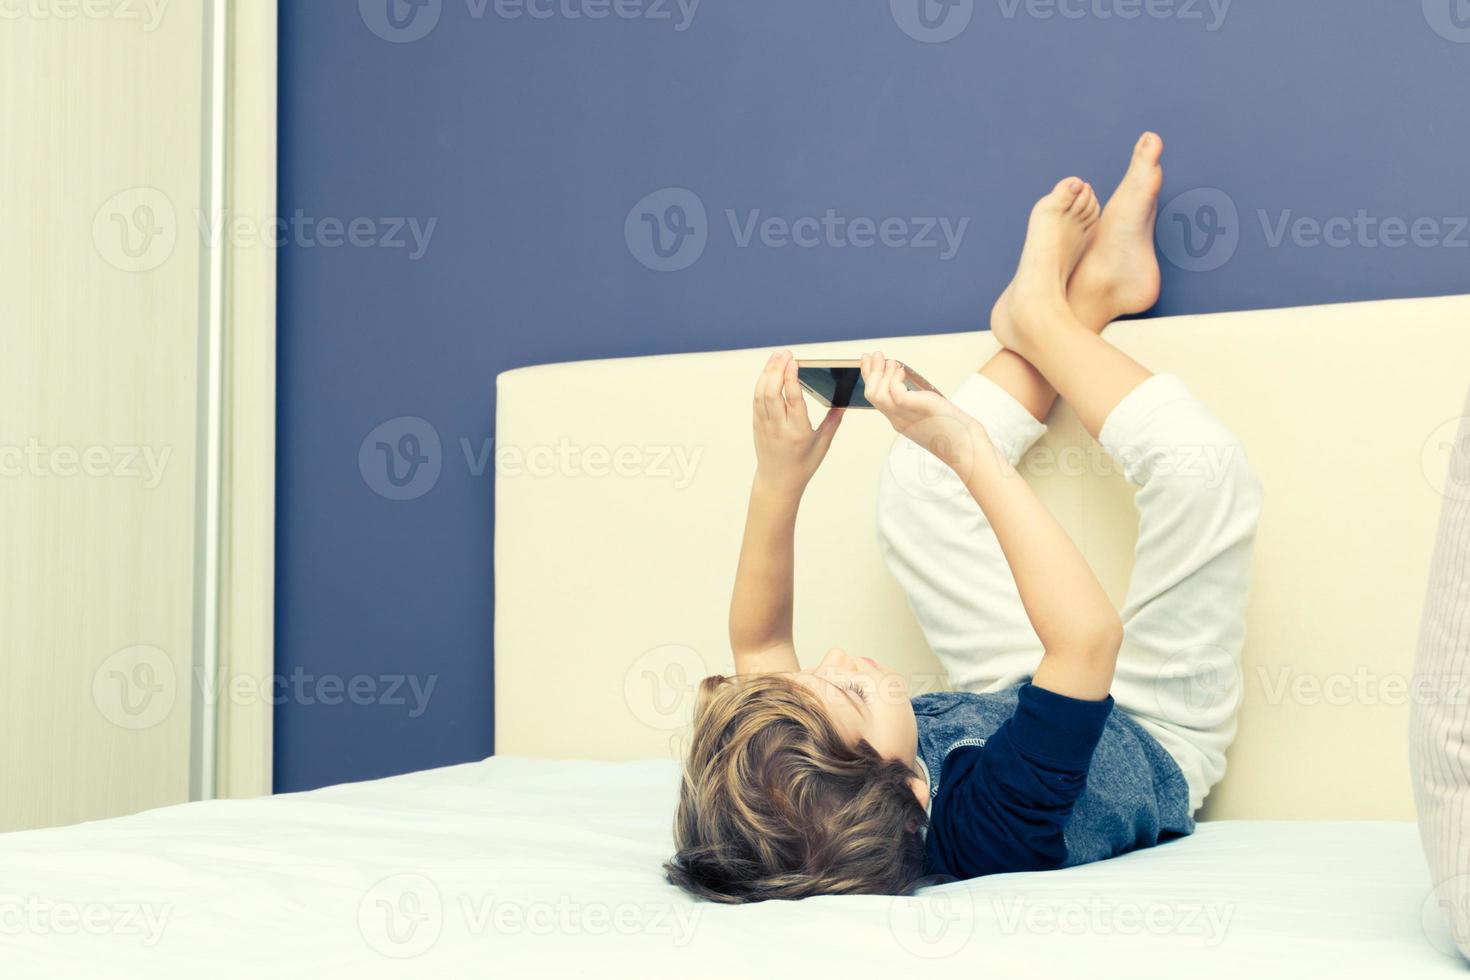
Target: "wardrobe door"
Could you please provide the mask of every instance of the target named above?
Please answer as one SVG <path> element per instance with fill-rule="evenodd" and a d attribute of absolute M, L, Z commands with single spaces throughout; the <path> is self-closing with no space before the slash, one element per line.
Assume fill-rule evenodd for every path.
<path fill-rule="evenodd" d="M 200 239 L 211 223 L 199 213 L 208 194 L 208 4 L 9 4 L 0 32 L 0 522 L 0 831 L 69 823 L 184 801 L 190 792 L 191 722 L 198 630 L 196 599 L 202 571 L 199 501 L 208 491 L 201 464 L 201 332 L 210 279 Z"/>

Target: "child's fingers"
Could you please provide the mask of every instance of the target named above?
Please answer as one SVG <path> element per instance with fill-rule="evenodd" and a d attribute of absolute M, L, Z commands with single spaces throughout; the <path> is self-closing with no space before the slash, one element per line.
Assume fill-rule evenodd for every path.
<path fill-rule="evenodd" d="M 892 382 L 892 391 L 896 400 L 903 394 L 907 392 L 906 378 L 907 374 L 906 369 L 901 362 L 896 362 L 896 368 Z"/>
<path fill-rule="evenodd" d="M 782 391 L 788 416 L 800 418 L 805 417 L 805 407 L 802 392 L 798 378 L 798 366 L 794 358 L 786 361 L 782 379 Z"/>
<path fill-rule="evenodd" d="M 881 409 L 886 403 L 882 382 L 883 368 L 886 362 L 880 351 L 864 355 L 862 370 L 866 395 L 870 403 Z"/>
<path fill-rule="evenodd" d="M 753 402 L 753 409 L 758 419 L 769 419 L 769 407 L 767 401 L 767 391 L 773 371 L 778 360 L 779 352 L 773 352 L 763 366 L 757 378 L 754 389 Z"/>
<path fill-rule="evenodd" d="M 890 404 L 894 401 L 895 388 L 898 377 L 902 370 L 900 363 L 895 360 L 889 359 L 885 363 L 881 386 Z"/>
<path fill-rule="evenodd" d="M 762 375 L 760 387 L 760 398 L 763 417 L 772 422 L 780 421 L 784 416 L 783 398 L 781 392 L 784 379 L 784 363 L 781 352 L 776 352 L 771 359 Z"/>
<path fill-rule="evenodd" d="M 895 379 L 893 387 L 893 396 L 895 403 L 901 407 L 910 408 L 917 408 L 919 403 L 916 399 L 919 392 L 909 389 L 907 382 L 907 370 L 901 367 Z"/>

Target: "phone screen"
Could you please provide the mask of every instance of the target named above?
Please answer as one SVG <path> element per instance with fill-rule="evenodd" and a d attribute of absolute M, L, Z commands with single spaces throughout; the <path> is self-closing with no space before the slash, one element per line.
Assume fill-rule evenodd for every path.
<path fill-rule="evenodd" d="M 827 405 L 840 408 L 872 408 L 864 394 L 864 386 L 860 367 L 809 367 L 799 366 L 798 375 L 800 383 Z"/>

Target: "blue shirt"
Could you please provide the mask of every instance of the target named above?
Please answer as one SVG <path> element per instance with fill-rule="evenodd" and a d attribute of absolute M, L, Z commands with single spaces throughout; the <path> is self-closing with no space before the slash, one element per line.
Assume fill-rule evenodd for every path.
<path fill-rule="evenodd" d="M 1053 869 L 1092 862 L 1191 833 L 1195 825 L 1189 813 L 1188 787 L 1178 766 L 1157 741 L 1122 711 L 1114 711 L 1112 697 L 1098 703 L 1069 698 L 1028 684 L 993 694 L 943 692 L 912 699 L 919 731 L 919 753 L 930 778 L 931 808 L 926 843 L 926 874 L 961 879 L 999 873 Z"/>

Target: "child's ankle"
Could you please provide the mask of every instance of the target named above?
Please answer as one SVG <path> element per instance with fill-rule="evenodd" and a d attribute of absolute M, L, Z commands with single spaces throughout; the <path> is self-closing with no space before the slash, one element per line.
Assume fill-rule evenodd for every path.
<path fill-rule="evenodd" d="M 1089 293 L 1078 295 L 1068 292 L 1068 303 L 1075 318 L 1087 329 L 1095 333 L 1099 333 L 1123 314 L 1105 297 Z"/>
<path fill-rule="evenodd" d="M 1070 307 L 1063 300 L 1055 303 L 1044 303 L 1018 304 L 1013 313 L 1016 352 L 1027 359 L 1039 347 L 1044 347 L 1058 334 L 1065 331 L 1086 329 Z"/>

